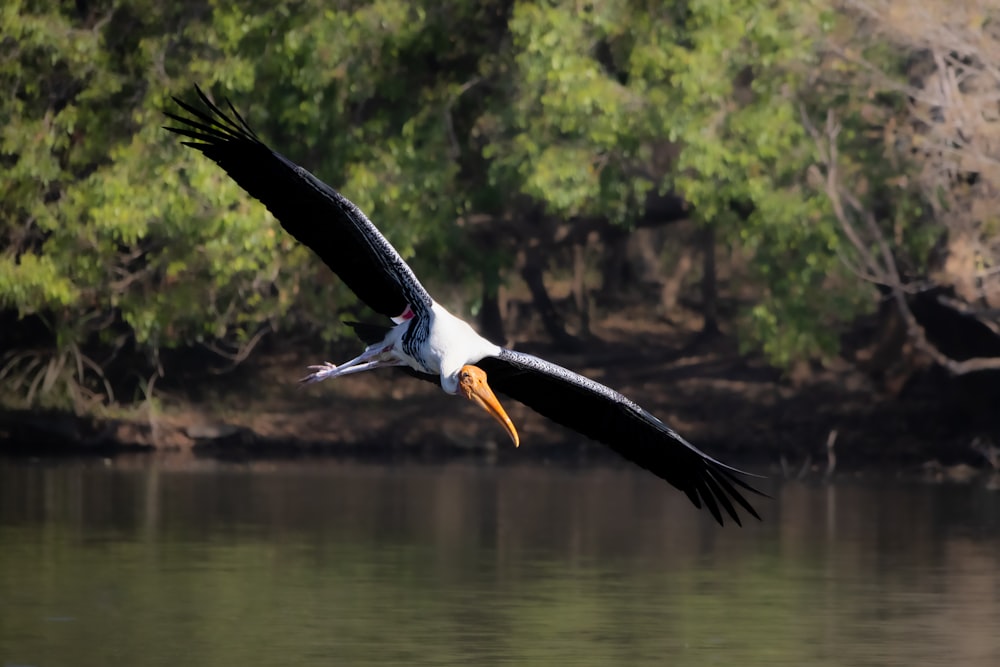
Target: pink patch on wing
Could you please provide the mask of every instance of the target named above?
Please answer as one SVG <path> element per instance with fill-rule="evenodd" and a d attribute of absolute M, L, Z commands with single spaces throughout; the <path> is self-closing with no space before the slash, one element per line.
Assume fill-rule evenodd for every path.
<path fill-rule="evenodd" d="M 414 313 L 409 304 L 408 304 L 403 312 L 399 315 L 391 318 L 394 323 L 400 324 L 415 317 L 415 313 Z"/>

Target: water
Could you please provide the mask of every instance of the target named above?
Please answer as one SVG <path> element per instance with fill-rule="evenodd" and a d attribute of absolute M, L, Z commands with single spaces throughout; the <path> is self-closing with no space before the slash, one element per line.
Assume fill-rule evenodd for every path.
<path fill-rule="evenodd" d="M 886 480 L 773 485 L 774 500 L 761 502 L 764 523 L 720 529 L 665 484 L 633 468 L 490 467 L 467 464 L 384 466 L 327 462 L 236 466 L 208 463 L 178 470 L 140 460 L 108 467 L 96 462 L 58 465 L 0 462 L 0 666 L 208 665 L 852 665 L 1000 665 L 1000 494 L 978 485 L 937 485 Z"/>

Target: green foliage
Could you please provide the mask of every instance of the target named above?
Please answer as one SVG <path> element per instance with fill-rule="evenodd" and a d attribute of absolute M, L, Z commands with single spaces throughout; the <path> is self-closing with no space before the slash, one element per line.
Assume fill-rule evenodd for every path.
<path fill-rule="evenodd" d="M 97 338 L 114 347 L 132 340 L 155 356 L 157 349 L 214 340 L 240 346 L 260 329 L 309 323 L 329 338 L 340 331 L 338 320 L 328 316 L 355 301 L 335 280 L 317 283 L 318 261 L 281 231 L 268 214 L 209 162 L 160 129 L 172 94 L 191 97 L 192 83 L 235 99 L 263 136 L 331 182 L 337 183 L 377 220 L 407 258 L 420 246 L 435 260 L 452 244 L 453 221 L 467 200 L 455 184 L 457 168 L 440 111 L 456 97 L 456 86 L 475 73 L 475 57 L 444 75 L 413 66 L 434 55 L 442 38 L 480 9 L 463 9 L 447 15 L 403 2 L 387 1 L 361 6 L 302 3 L 293 11 L 262 2 L 259 7 L 163 7 L 139 1 L 43 6 L 9 2 L 0 16 L 5 56 L 0 62 L 0 81 L 12 94 L 0 101 L 5 122 L 0 139 L 0 159 L 5 169 L 0 210 L 0 307 L 17 310 L 21 317 L 43 313 L 60 346 L 88 344 Z"/>
<path fill-rule="evenodd" d="M 601 217 L 626 225 L 641 215 L 649 192 L 676 192 L 689 203 L 694 218 L 751 258 L 749 279 L 759 296 L 744 314 L 746 340 L 779 363 L 835 349 L 838 326 L 871 303 L 868 287 L 844 269 L 845 246 L 826 197 L 807 182 L 819 154 L 801 119 L 831 107 L 844 115 L 843 175 L 872 184 L 865 203 L 894 195 L 887 179 L 894 168 L 868 134 L 877 123 L 850 91 L 851 69 L 821 61 L 818 39 L 841 24 L 819 3 L 692 0 L 672 3 L 533 1 L 470 3 L 393 0 L 321 2 L 159 5 L 148 0 L 106 0 L 70 4 L 11 1 L 0 12 L 0 82 L 8 94 L 0 98 L 0 309 L 44 318 L 58 347 L 133 343 L 154 358 L 159 348 L 219 341 L 238 347 L 263 329 L 304 326 L 328 339 L 342 333 L 336 314 L 356 309 L 355 299 L 215 166 L 160 129 L 172 94 L 190 98 L 194 82 L 219 97 L 230 97 L 263 138 L 359 203 L 424 278 L 467 285 L 486 279 L 492 286 L 511 258 L 491 234 L 471 235 L 457 223 L 471 216 L 520 221 L 541 208 L 558 219 Z M 902 244 L 915 267 L 936 238 L 933 227 L 911 224 L 920 199 L 904 197 L 891 224 L 908 231 Z M 889 115 L 899 100 L 889 95 L 871 104 Z M 817 67 L 833 74 L 817 84 Z"/>
<path fill-rule="evenodd" d="M 805 186 L 804 173 L 817 159 L 814 143 L 803 127 L 799 113 L 807 77 L 817 63 L 816 44 L 825 17 L 815 3 L 759 3 L 746 0 L 653 4 L 641 9 L 628 2 L 601 2 L 579 12 L 576 3 L 517 3 L 511 23 L 518 79 L 514 106 L 505 118 L 508 135 L 497 132 L 489 149 L 495 181 L 520 190 L 543 202 L 557 216 L 598 215 L 627 223 L 641 213 L 646 192 L 652 188 L 682 194 L 699 223 L 716 226 L 720 237 L 753 253 L 752 274 L 765 297 L 747 313 L 745 333 L 777 363 L 836 350 L 835 323 L 853 318 L 866 303 L 855 282 L 846 279 L 838 256 L 841 241 L 827 199 Z"/>
<path fill-rule="evenodd" d="M 490 181 L 500 187 L 512 187 L 544 203 L 548 211 L 558 216 L 603 215 L 622 222 L 638 213 L 645 194 L 654 184 L 646 173 L 651 139 L 645 125 L 645 102 L 633 84 L 622 81 L 626 72 L 618 60 L 624 57 L 636 23 L 626 2 L 598 2 L 581 11 L 575 3 L 516 3 L 510 26 L 513 43 L 512 66 L 514 99 L 509 107 L 497 109 L 486 154 L 491 160 Z"/>

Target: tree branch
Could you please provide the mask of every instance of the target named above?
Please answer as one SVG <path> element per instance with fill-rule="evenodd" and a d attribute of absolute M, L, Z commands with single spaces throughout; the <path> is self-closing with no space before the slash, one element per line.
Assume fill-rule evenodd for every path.
<path fill-rule="evenodd" d="M 825 133 L 820 133 L 803 109 L 802 114 L 804 125 L 816 142 L 819 154 L 825 165 L 824 190 L 831 203 L 836 218 L 845 236 L 863 259 L 866 269 L 883 285 L 888 288 L 907 329 L 907 335 L 915 347 L 953 375 L 960 375 L 987 370 L 1000 370 L 1000 357 L 979 357 L 958 361 L 944 353 L 928 339 L 924 327 L 918 322 L 911 309 L 907 297 L 908 290 L 901 278 L 892 248 L 879 226 L 874 214 L 849 190 L 840 184 L 837 163 L 836 139 L 839 132 L 839 126 L 833 118 L 832 112 L 828 112 Z M 867 234 L 878 250 L 878 257 L 871 253 L 866 242 L 848 214 L 847 206 L 862 220 Z"/>

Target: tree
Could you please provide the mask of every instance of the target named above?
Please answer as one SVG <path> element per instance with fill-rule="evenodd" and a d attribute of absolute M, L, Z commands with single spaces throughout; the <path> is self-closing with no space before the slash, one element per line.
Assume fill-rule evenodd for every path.
<path fill-rule="evenodd" d="M 487 125 L 493 180 L 539 201 L 553 218 L 585 220 L 598 215 L 626 227 L 641 219 L 651 191 L 681 197 L 691 217 L 716 233 L 718 240 L 751 256 L 749 281 L 757 286 L 754 305 L 745 313 L 743 332 L 748 346 L 758 345 L 776 363 L 836 350 L 838 326 L 866 307 L 863 293 L 837 259 L 840 238 L 828 202 L 805 186 L 804 171 L 815 159 L 816 150 L 801 123 L 799 109 L 810 73 L 818 61 L 818 40 L 827 17 L 815 3 L 731 2 L 684 2 L 641 6 L 628 2 L 600 2 L 579 10 L 576 2 L 517 3 L 511 21 L 517 84 L 511 106 Z"/>
<path fill-rule="evenodd" d="M 703 230 L 691 242 L 706 259 L 705 294 L 714 292 L 710 261 L 721 247 L 747 260 L 730 289 L 741 299 L 740 332 L 746 347 L 760 349 L 776 365 L 834 352 L 844 327 L 877 303 L 875 284 L 904 291 L 930 283 L 947 288 L 980 318 L 994 306 L 995 125 L 987 104 L 995 95 L 996 25 L 971 2 L 951 17 L 892 1 L 851 2 L 836 15 L 823 3 L 688 0 L 672 3 L 493 0 L 483 3 L 388 0 L 327 2 L 157 5 L 146 0 L 104 0 L 49 6 L 14 1 L 0 11 L 2 112 L 10 120 L 0 132 L 0 287 L 2 378 L 33 400 L 43 388 L 81 404 L 107 396 L 112 386 L 101 379 L 111 360 L 129 355 L 128 372 L 158 377 L 160 349 L 201 345 L 239 362 L 268 331 L 297 330 L 328 340 L 342 333 L 338 317 L 364 313 L 352 296 L 215 167 L 160 130 L 163 109 L 198 83 L 218 100 L 229 96 L 262 137 L 358 202 L 448 305 L 468 308 L 501 334 L 498 286 L 519 276 L 527 281 L 552 337 L 572 343 L 544 279 L 550 270 L 572 275 L 576 308 L 586 317 L 585 249 L 595 235 L 608 257 L 632 228 L 690 216 Z M 948 232 L 944 263 L 928 261 L 945 227 Z M 857 36 L 878 33 L 890 39 L 860 48 Z"/>
<path fill-rule="evenodd" d="M 933 360 L 954 374 L 1000 368 L 1000 358 L 989 352 L 1000 348 L 1000 343 L 971 345 L 971 328 L 976 322 L 1000 337 L 1000 230 L 997 213 L 1000 202 L 1000 121 L 996 101 L 1000 85 L 1000 37 L 995 10 L 980 2 L 914 4 L 892 0 L 852 0 L 845 2 L 850 29 L 831 36 L 828 45 L 831 66 L 823 68 L 824 73 L 840 72 L 842 77 L 821 76 L 830 87 L 868 90 L 867 99 L 830 108 L 822 122 L 805 121 L 822 154 L 816 182 L 829 198 L 844 237 L 850 241 L 850 264 L 857 275 L 885 288 L 905 324 L 908 339 Z M 965 341 L 947 341 L 927 332 L 928 325 L 940 329 L 935 321 L 918 321 L 915 306 L 932 300 L 936 320 L 944 319 L 950 309 L 955 322 L 970 321 Z"/>
<path fill-rule="evenodd" d="M 468 204 L 455 176 L 459 172 L 442 109 L 449 110 L 478 66 L 477 55 L 491 46 L 481 33 L 456 30 L 463 21 L 491 15 L 493 5 L 445 7 L 386 1 L 370 6 L 300 3 L 294 12 L 267 4 L 230 8 L 197 4 L 165 7 L 135 0 L 34 9 L 30 4 L 8 3 L 0 17 L 6 52 L 0 78 L 9 94 L 1 103 L 12 121 L 4 126 L 0 154 L 7 170 L 0 209 L 0 307 L 16 312 L 23 323 L 1 334 L 12 348 L 0 363 L 0 374 L 32 400 L 44 388 L 63 401 L 69 393 L 79 406 L 111 388 L 99 381 L 108 362 L 126 348 L 148 358 L 149 372 L 159 375 L 158 350 L 201 343 L 238 360 L 268 330 L 308 325 L 331 338 L 339 325 L 328 313 L 348 309 L 355 300 L 334 281 L 316 282 L 317 261 L 278 230 L 275 222 L 211 164 L 184 148 L 159 128 L 171 94 L 190 95 L 192 81 L 220 95 L 239 96 L 253 91 L 258 102 L 244 107 L 262 133 L 346 191 L 379 220 L 406 257 L 421 243 L 436 260 L 451 243 L 456 215 Z M 39 321 L 50 334 L 43 339 L 17 335 Z M 462 34 L 465 42 L 442 50 L 441 42 Z"/>

